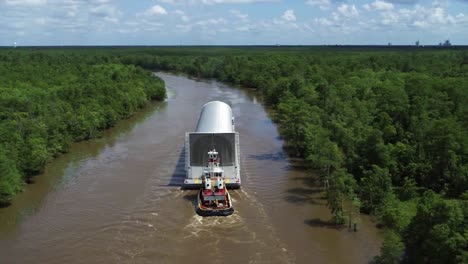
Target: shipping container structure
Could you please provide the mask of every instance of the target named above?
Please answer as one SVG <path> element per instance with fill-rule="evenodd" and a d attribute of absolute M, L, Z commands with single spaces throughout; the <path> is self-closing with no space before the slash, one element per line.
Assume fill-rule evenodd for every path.
<path fill-rule="evenodd" d="M 208 152 L 215 149 L 219 154 L 220 164 L 225 182 L 228 188 L 239 188 L 241 184 L 240 171 L 239 134 L 235 131 L 234 118 L 231 107 L 224 102 L 216 101 L 212 101 L 203 106 L 199 117 L 195 132 L 187 132 L 185 138 L 185 161 L 186 177 L 184 183 L 185 187 L 202 187 L 202 177 L 205 172 L 208 165 Z"/>

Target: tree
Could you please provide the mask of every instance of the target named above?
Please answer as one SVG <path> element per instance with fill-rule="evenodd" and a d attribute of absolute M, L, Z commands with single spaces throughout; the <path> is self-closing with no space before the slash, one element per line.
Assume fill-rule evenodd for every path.
<path fill-rule="evenodd" d="M 367 212 L 374 212 L 378 205 L 382 203 L 387 195 L 392 192 L 391 186 L 391 180 L 389 174 L 388 169 L 373 165 L 372 170 L 364 171 L 364 177 L 361 179 L 360 184 L 361 189 L 360 193 L 361 199 L 363 203 L 363 209 Z"/>
<path fill-rule="evenodd" d="M 468 227 L 468 207 L 465 200 L 461 202 L 455 201 L 446 201 L 440 196 L 430 190 L 425 192 L 423 196 L 418 203 L 416 216 L 412 220 L 404 234 L 404 241 L 406 250 L 405 259 L 406 263 L 459 263 L 459 260 L 466 259 L 467 254 L 468 236 L 466 231 Z"/>
<path fill-rule="evenodd" d="M 343 155 L 336 143 L 332 142 L 328 137 L 326 130 L 319 126 L 311 124 L 307 126 L 305 137 L 306 147 L 306 161 L 309 167 L 319 170 L 322 181 L 324 184 L 325 188 L 328 188 L 331 173 L 337 169 L 341 168 L 343 161 Z"/>
<path fill-rule="evenodd" d="M 18 171 L 16 167 L 15 162 L 9 158 L 5 150 L 4 146 L 0 144 L 0 206 L 8 204 L 14 196 L 21 188 L 23 183 L 21 175 Z"/>
<path fill-rule="evenodd" d="M 407 224 L 404 221 L 403 213 L 399 207 L 399 202 L 396 196 L 393 192 L 389 192 L 384 198 L 379 205 L 377 205 L 375 214 L 378 218 L 380 223 L 385 227 L 389 229 L 399 233 L 403 231 Z"/>
<path fill-rule="evenodd" d="M 348 173 L 342 169 L 340 169 L 333 172 L 330 177 L 329 187 L 327 190 L 327 204 L 331 211 L 332 215 L 332 221 L 336 224 L 343 224 L 345 219 L 343 212 L 343 202 L 347 196 L 349 199 L 349 194 L 353 194 L 356 183 L 352 176 Z"/>
<path fill-rule="evenodd" d="M 449 189 L 447 193 L 456 196 L 462 193 L 466 188 L 468 181 L 467 168 L 464 159 L 468 153 L 468 143 L 467 134 L 453 118 L 444 118 L 443 119 L 435 120 L 428 129 L 426 140 L 423 144 L 428 162 L 432 168 L 430 172 L 425 179 L 426 186 L 441 192 L 447 183 Z"/>
<path fill-rule="evenodd" d="M 396 264 L 400 263 L 403 257 L 404 251 L 404 245 L 401 239 L 400 235 L 392 231 L 387 231 L 384 237 L 384 241 L 380 251 L 380 255 L 374 258 L 374 262 L 377 264 Z"/>
<path fill-rule="evenodd" d="M 295 152 L 297 156 L 304 156 L 306 145 L 304 144 L 305 140 L 305 136 L 307 125 L 310 123 L 314 123 L 318 122 L 318 118 L 315 113 L 314 108 L 309 105 L 302 100 L 294 97 L 291 97 L 282 102 L 278 106 L 278 119 L 281 124 L 283 134 L 290 144 Z"/>
<path fill-rule="evenodd" d="M 417 196 L 417 187 L 416 182 L 413 178 L 407 177 L 405 177 L 403 185 L 400 189 L 399 195 L 400 199 L 404 201 L 409 200 Z"/>

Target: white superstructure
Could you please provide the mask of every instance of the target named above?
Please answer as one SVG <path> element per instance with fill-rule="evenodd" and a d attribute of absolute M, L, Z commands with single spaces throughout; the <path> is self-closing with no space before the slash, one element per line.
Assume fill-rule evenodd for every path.
<path fill-rule="evenodd" d="M 203 105 L 195 132 L 186 133 L 185 148 L 186 152 L 185 163 L 186 172 L 185 186 L 198 187 L 202 185 L 203 175 L 206 170 L 206 165 L 209 158 L 207 153 L 211 150 L 216 149 L 220 160 L 220 165 L 223 172 L 223 177 L 227 187 L 240 187 L 241 182 L 240 177 L 240 173 L 239 136 L 234 127 L 234 119 L 231 108 L 226 103 L 218 101 L 213 101 Z"/>

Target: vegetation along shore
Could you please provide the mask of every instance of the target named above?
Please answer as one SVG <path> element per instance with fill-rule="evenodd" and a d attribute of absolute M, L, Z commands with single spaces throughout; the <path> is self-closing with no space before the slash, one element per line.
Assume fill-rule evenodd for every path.
<path fill-rule="evenodd" d="M 149 73 L 156 70 L 182 73 L 199 78 L 209 78 L 257 90 L 274 113 L 274 118 L 291 154 L 302 158 L 310 169 L 319 173 L 328 204 L 337 225 L 355 222 L 360 212 L 375 215 L 386 234 L 380 255 L 374 260 L 379 263 L 468 263 L 468 204 L 468 49 L 461 47 L 442 48 L 376 47 L 93 47 L 77 48 L 28 48 L 0 50 L 0 202 L 7 204 L 26 181 L 41 171 L 51 158 L 66 151 L 71 142 L 95 137 L 100 130 L 107 128 L 141 108 L 150 100 L 163 100 L 165 96 L 164 84 Z"/>

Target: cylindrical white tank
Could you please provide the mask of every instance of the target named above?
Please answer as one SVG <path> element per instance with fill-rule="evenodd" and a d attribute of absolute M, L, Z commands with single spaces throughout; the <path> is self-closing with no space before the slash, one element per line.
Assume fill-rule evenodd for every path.
<path fill-rule="evenodd" d="M 202 186 L 202 177 L 206 175 L 206 167 L 209 160 L 209 151 L 215 150 L 218 154 L 216 159 L 222 169 L 222 176 L 224 181 L 222 187 L 232 187 L 237 188 L 241 186 L 240 171 L 239 135 L 234 128 L 234 120 L 232 111 L 229 105 L 223 102 L 217 101 L 213 101 L 203 105 L 198 121 L 195 132 L 190 132 L 186 133 L 185 142 L 185 165 L 186 171 L 185 186 Z"/>
<path fill-rule="evenodd" d="M 201 133 L 230 133 L 234 132 L 233 125 L 233 120 L 232 111 L 229 105 L 223 102 L 219 101 L 212 101 L 204 105 L 201 111 L 196 130 L 196 132 Z"/>

